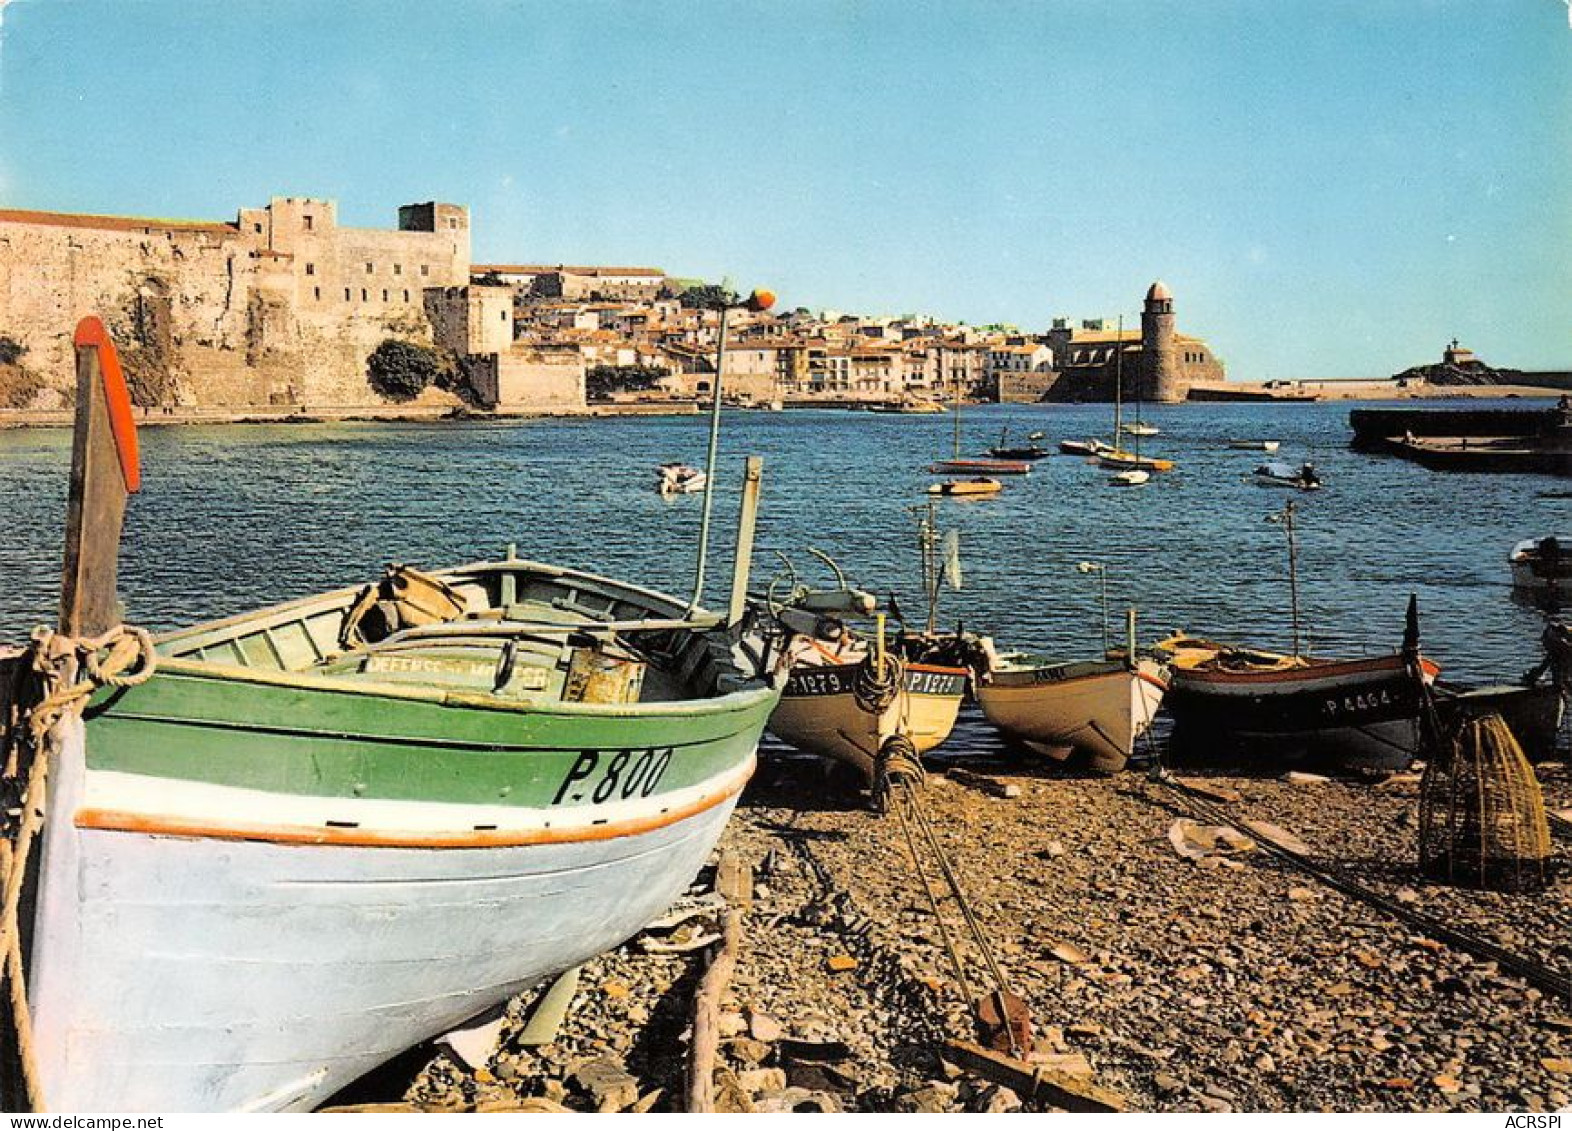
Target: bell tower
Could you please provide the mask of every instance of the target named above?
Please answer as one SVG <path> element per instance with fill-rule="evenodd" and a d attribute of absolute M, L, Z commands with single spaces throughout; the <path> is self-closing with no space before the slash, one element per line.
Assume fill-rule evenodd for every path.
<path fill-rule="evenodd" d="M 1142 317 L 1142 395 L 1149 401 L 1171 403 L 1185 400 L 1186 390 L 1182 380 L 1177 356 L 1172 294 L 1161 280 L 1153 283 L 1146 294 Z"/>

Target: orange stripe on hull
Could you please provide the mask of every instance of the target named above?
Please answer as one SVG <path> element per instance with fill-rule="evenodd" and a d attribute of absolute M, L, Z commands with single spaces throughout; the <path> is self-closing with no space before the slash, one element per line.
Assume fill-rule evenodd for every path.
<path fill-rule="evenodd" d="M 74 820 L 78 828 L 192 839 L 238 840 L 297 845 L 395 848 L 464 849 L 595 842 L 654 832 L 707 811 L 738 795 L 751 777 L 754 763 L 751 758 L 747 772 L 733 785 L 717 793 L 650 817 L 605 824 L 558 829 L 481 830 L 459 833 L 384 832 L 351 827 L 249 826 L 213 824 L 175 818 L 161 818 L 107 809 L 81 809 Z"/>

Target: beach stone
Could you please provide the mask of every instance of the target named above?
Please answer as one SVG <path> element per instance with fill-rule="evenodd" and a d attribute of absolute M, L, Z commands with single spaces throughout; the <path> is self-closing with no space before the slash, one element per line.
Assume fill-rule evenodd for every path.
<path fill-rule="evenodd" d="M 619 1059 L 609 1056 L 602 1056 L 582 1063 L 573 1069 L 570 1075 L 571 1080 L 596 1103 L 598 1110 L 622 1110 L 637 1102 L 640 1094 L 637 1080 L 629 1073 Z"/>
<path fill-rule="evenodd" d="M 958 1089 L 953 1085 L 937 1082 L 930 1082 L 922 1086 L 899 1094 L 894 1100 L 897 1111 L 912 1113 L 942 1113 L 950 1111 L 958 1095 Z"/>
<path fill-rule="evenodd" d="M 775 1019 L 764 1013 L 753 1011 L 749 1015 L 749 1035 L 756 1041 L 770 1043 L 780 1040 L 783 1034 L 782 1026 Z"/>
<path fill-rule="evenodd" d="M 720 1012 L 717 1021 L 717 1031 L 722 1038 L 738 1036 L 746 1032 L 748 1028 L 746 1020 L 740 1013 L 730 1011 Z"/>
<path fill-rule="evenodd" d="M 787 1077 L 783 1068 L 754 1068 L 736 1073 L 738 1081 L 745 1090 L 753 1094 L 773 1092 L 783 1090 L 787 1085 Z"/>
<path fill-rule="evenodd" d="M 1002 1085 L 989 1085 L 980 1092 L 969 1107 L 970 1111 L 988 1114 L 1018 1112 L 1022 1110 L 1023 1105 L 1017 1094 L 1009 1088 Z"/>
<path fill-rule="evenodd" d="M 741 1083 L 737 1075 L 727 1068 L 716 1068 L 714 1075 L 714 1112 L 736 1114 L 751 1113 L 755 1110 L 752 1098 Z"/>
<path fill-rule="evenodd" d="M 758 1040 L 746 1037 L 740 1037 L 728 1043 L 727 1049 L 739 1063 L 746 1065 L 756 1065 L 762 1063 L 772 1052 L 770 1045 Z"/>
<path fill-rule="evenodd" d="M 1021 797 L 1023 793 L 1021 786 L 1013 783 L 1005 784 L 1002 790 L 1002 797 L 1005 799 L 1017 799 Z"/>
<path fill-rule="evenodd" d="M 1182 1081 L 1170 1073 L 1158 1072 L 1152 1076 L 1153 1087 L 1161 1096 L 1170 1096 L 1183 1091 L 1185 1086 Z"/>
<path fill-rule="evenodd" d="M 1540 1064 L 1548 1072 L 1564 1075 L 1572 1075 L 1572 1057 L 1540 1057 Z"/>

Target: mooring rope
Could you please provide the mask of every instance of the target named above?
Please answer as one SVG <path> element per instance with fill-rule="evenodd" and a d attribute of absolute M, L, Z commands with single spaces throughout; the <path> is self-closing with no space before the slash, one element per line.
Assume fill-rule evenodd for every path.
<path fill-rule="evenodd" d="M 15 1036 L 23 1093 L 31 1111 L 44 1110 L 27 993 L 19 923 L 20 907 L 33 845 L 44 822 L 47 805 L 48 763 L 59 743 L 59 726 L 63 719 L 81 709 L 100 686 L 131 687 L 147 681 L 156 672 L 157 661 L 150 633 L 138 627 L 119 626 L 95 638 L 75 638 L 44 627 L 34 630 L 31 647 L 33 671 L 42 677 L 46 693 L 28 712 L 28 736 L 31 760 L 21 797 L 22 819 L 13 837 L 0 912 L 0 951 L 3 955 L 11 1027 Z"/>
<path fill-rule="evenodd" d="M 919 791 L 926 776 L 915 746 L 907 736 L 898 734 L 888 738 L 880 748 L 874 789 L 879 804 L 895 810 L 914 866 L 940 930 L 941 938 L 965 1003 L 972 1008 L 976 1001 L 956 942 L 943 915 L 938 898 L 924 866 L 924 848 L 935 863 L 957 907 L 992 980 L 994 993 L 998 995 L 1001 1026 L 1013 1054 L 1022 1054 L 1013 1025 L 1006 1014 L 1005 997 L 1014 997 L 1006 976 L 993 951 L 985 929 L 965 893 L 950 858 L 939 841 Z"/>

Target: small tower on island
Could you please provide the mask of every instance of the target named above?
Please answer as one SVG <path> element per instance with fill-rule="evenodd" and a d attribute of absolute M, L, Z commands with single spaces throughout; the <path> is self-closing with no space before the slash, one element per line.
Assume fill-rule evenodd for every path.
<path fill-rule="evenodd" d="M 1160 280 L 1153 283 L 1146 294 L 1142 317 L 1141 383 L 1142 396 L 1148 401 L 1170 403 L 1185 400 L 1186 391 L 1181 375 L 1177 354 L 1172 294 L 1164 283 Z"/>

